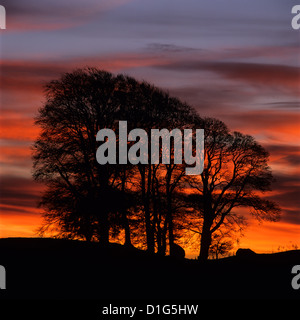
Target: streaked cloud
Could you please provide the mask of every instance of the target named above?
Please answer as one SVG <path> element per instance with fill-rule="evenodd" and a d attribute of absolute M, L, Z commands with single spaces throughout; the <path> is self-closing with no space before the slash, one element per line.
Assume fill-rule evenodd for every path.
<path fill-rule="evenodd" d="M 7 28 L 1 39 L 1 100 L 0 127 L 1 201 L 0 236 L 25 235 L 34 235 L 34 231 L 41 221 L 36 202 L 42 187 L 31 180 L 31 154 L 30 147 L 38 132 L 33 123 L 33 117 L 44 101 L 43 88 L 45 83 L 77 68 L 91 66 L 117 73 L 121 72 L 152 83 L 167 90 L 172 94 L 193 105 L 201 115 L 219 117 L 232 129 L 253 135 L 270 151 L 270 164 L 276 178 L 273 190 L 268 196 L 279 202 L 283 209 L 282 221 L 276 224 L 265 224 L 258 227 L 251 219 L 246 244 L 266 251 L 273 244 L 298 239 L 300 222 L 299 203 L 299 100 L 300 66 L 299 53 L 300 45 L 298 33 L 290 28 L 291 8 L 295 1 L 259 1 L 233 0 L 228 3 L 221 0 L 192 0 L 140 1 L 126 0 L 56 0 L 36 1 L 3 0 L 1 4 L 7 8 Z"/>
<path fill-rule="evenodd" d="M 50 0 L 42 1 L 31 0 L 24 2 L 16 0 L 3 0 L 2 3 L 5 7 L 9 15 L 8 27 L 7 31 L 16 31 L 21 32 L 33 30 L 39 31 L 44 30 L 56 30 L 78 26 L 88 22 L 92 19 L 97 18 L 110 10 L 127 3 L 133 0 L 102 0 L 98 1 L 94 0 L 87 0 L 83 2 L 78 0 Z"/>

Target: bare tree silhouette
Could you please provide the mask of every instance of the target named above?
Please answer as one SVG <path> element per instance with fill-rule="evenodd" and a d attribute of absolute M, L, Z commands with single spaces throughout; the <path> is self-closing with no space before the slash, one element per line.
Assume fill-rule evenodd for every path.
<path fill-rule="evenodd" d="M 109 240 L 110 216 L 122 207 L 121 200 L 115 201 L 117 189 L 115 177 L 120 167 L 105 165 L 100 166 L 96 161 L 95 152 L 97 147 L 95 136 L 100 128 L 109 127 L 113 128 L 118 109 L 121 103 L 115 93 L 120 79 L 107 72 L 88 69 L 66 74 L 59 80 L 51 81 L 46 88 L 46 103 L 39 111 L 36 122 L 42 129 L 41 133 L 34 145 L 34 178 L 45 183 L 48 187 L 41 202 L 41 206 L 46 209 L 45 214 L 46 227 L 52 224 L 58 225 L 63 231 L 89 240 L 95 235 L 102 244 L 107 244 Z"/>
<path fill-rule="evenodd" d="M 206 260 L 208 256 L 213 234 L 227 221 L 233 224 L 237 224 L 241 225 L 244 217 L 237 212 L 235 208 L 248 207 L 252 215 L 258 219 L 264 220 L 275 221 L 279 220 L 280 210 L 276 203 L 263 198 L 261 194 L 269 190 L 273 179 L 271 171 L 267 164 L 269 153 L 255 141 L 253 137 L 236 132 L 230 133 L 224 123 L 216 119 L 211 118 L 207 118 L 202 121 L 201 127 L 205 129 L 205 167 L 201 175 L 190 179 L 190 186 L 197 192 L 191 198 L 192 202 L 196 207 L 196 213 L 202 222 L 200 253 L 199 259 Z"/>
<path fill-rule="evenodd" d="M 134 214 L 138 207 L 143 213 L 148 251 L 153 253 L 155 248 L 164 254 L 166 250 L 166 229 L 168 233 L 170 246 L 174 241 L 172 207 L 172 194 L 181 181 L 184 165 L 152 165 L 149 158 L 148 164 L 128 165 L 98 165 L 95 155 L 99 143 L 95 138 L 98 131 L 103 128 L 112 128 L 119 139 L 117 121 L 124 120 L 128 121 L 128 131 L 134 128 L 142 128 L 149 133 L 152 128 L 181 128 L 188 125 L 192 126 L 197 115 L 191 107 L 166 93 L 145 82 L 139 82 L 132 78 L 121 75 L 115 76 L 107 72 L 89 68 L 64 74 L 61 79 L 50 82 L 46 88 L 46 102 L 36 118 L 36 123 L 43 130 L 33 146 L 34 178 L 46 184 L 47 188 L 40 204 L 45 210 L 42 232 L 53 226 L 63 236 L 84 238 L 89 241 L 94 238 L 105 244 L 109 243 L 110 232 L 117 235 L 122 227 L 125 231 L 125 243 L 131 245 L 131 240 L 129 215 Z M 165 178 L 162 177 L 162 172 L 166 172 Z M 165 202 L 167 210 L 163 210 Z M 129 210 L 135 204 L 135 209 Z"/>
<path fill-rule="evenodd" d="M 41 127 L 41 132 L 33 147 L 34 178 L 47 186 L 39 205 L 44 209 L 44 223 L 40 232 L 54 229 L 59 236 L 84 239 L 88 241 L 97 240 L 103 245 L 107 245 L 112 237 L 116 237 L 124 230 L 125 244 L 130 246 L 132 242 L 145 243 L 147 250 L 151 253 L 157 252 L 162 255 L 166 254 L 168 244 L 170 255 L 178 255 L 179 246 L 174 243 L 182 236 L 187 220 L 201 233 L 200 258 L 206 260 L 216 231 L 225 224 L 240 224 L 244 218 L 234 210 L 239 207 L 249 207 L 255 217 L 274 221 L 278 219 L 280 210 L 276 204 L 263 198 L 260 194 L 270 189 L 272 174 L 267 164 L 268 154 L 252 137 L 236 132 L 231 133 L 223 122 L 210 118 L 200 118 L 193 108 L 150 84 L 122 75 L 115 76 L 108 72 L 89 68 L 62 75 L 60 79 L 52 81 L 46 86 L 46 101 L 36 118 L 36 124 Z M 100 143 L 96 141 L 97 132 L 104 128 L 113 129 L 119 142 L 118 122 L 126 119 L 129 131 L 135 128 L 142 128 L 150 135 L 150 129 L 200 128 L 205 130 L 205 167 L 202 175 L 191 177 L 185 176 L 186 163 L 174 164 L 173 143 L 170 144 L 171 164 L 151 164 L 150 153 L 148 151 L 148 164 L 99 164 L 96 159 L 96 151 Z M 190 195 L 187 190 L 191 188 L 196 192 Z M 162 143 L 158 151 L 162 157 Z M 127 141 L 127 147 L 134 143 Z M 117 159 L 120 153 L 117 147 Z"/>

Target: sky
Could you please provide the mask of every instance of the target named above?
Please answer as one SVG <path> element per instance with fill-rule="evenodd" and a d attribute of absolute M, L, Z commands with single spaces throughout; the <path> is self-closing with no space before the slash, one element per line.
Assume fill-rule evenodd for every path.
<path fill-rule="evenodd" d="M 259 223 L 251 218 L 239 245 L 260 252 L 277 251 L 279 246 L 287 249 L 296 244 L 300 247 L 300 151 L 299 147 L 300 119 L 300 30 L 293 30 L 291 26 L 291 9 L 299 1 L 287 0 L 184 0 L 85 0 L 41 0 L 5 0 L 0 3 L 6 8 L 7 30 L 0 30 L 1 85 L 0 130 L 0 237 L 15 236 L 34 236 L 42 221 L 37 204 L 43 188 L 32 180 L 31 146 L 39 131 L 33 124 L 33 119 L 44 100 L 43 87 L 47 82 L 79 67 L 91 66 L 117 73 L 125 73 L 138 79 L 150 82 L 193 106 L 201 116 L 213 116 L 225 122 L 230 129 L 253 135 L 270 153 L 270 165 L 276 179 L 272 191 L 265 196 L 278 202 L 283 211 L 281 221 L 274 223 Z"/>

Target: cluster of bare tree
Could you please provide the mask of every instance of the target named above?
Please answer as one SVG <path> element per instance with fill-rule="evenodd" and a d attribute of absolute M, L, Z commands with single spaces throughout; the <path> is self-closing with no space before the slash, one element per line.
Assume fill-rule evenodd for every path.
<path fill-rule="evenodd" d="M 122 234 L 126 245 L 135 245 L 144 246 L 150 253 L 173 254 L 175 242 L 188 234 L 199 234 L 200 259 L 204 260 L 208 258 L 209 250 L 221 253 L 231 247 L 228 241 L 221 241 L 222 235 L 237 226 L 241 227 L 244 219 L 237 209 L 241 207 L 248 207 L 253 215 L 260 219 L 277 220 L 281 211 L 276 204 L 262 197 L 262 193 L 270 189 L 272 174 L 267 164 L 268 154 L 252 137 L 238 132 L 230 132 L 224 123 L 216 119 L 200 117 L 191 107 L 150 84 L 122 75 L 115 76 L 110 73 L 91 68 L 64 74 L 60 79 L 50 82 L 46 88 L 46 100 L 36 119 L 36 124 L 40 126 L 41 132 L 33 147 L 34 178 L 47 186 L 40 204 L 44 211 L 44 223 L 40 232 L 55 232 L 58 236 L 98 241 L 104 245 Z M 128 122 L 128 131 L 134 128 L 141 128 L 149 133 L 152 128 L 161 129 L 205 129 L 205 168 L 200 176 L 185 176 L 186 163 L 174 164 L 129 164 L 101 165 L 97 163 L 95 153 L 100 144 L 96 140 L 96 133 L 103 128 L 114 129 L 118 140 L 118 123 L 121 119 Z"/>

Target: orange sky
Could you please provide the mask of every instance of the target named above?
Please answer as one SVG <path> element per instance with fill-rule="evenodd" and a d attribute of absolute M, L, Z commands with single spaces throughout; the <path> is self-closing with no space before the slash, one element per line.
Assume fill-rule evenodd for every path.
<path fill-rule="evenodd" d="M 0 217 L 0 237 L 17 236 L 34 236 L 42 220 L 36 205 L 43 187 L 32 181 L 31 174 L 32 167 L 30 147 L 39 130 L 33 125 L 33 117 L 43 102 L 43 86 L 46 82 L 59 77 L 61 73 L 89 65 L 115 72 L 125 73 L 168 90 L 172 94 L 194 106 L 201 116 L 214 116 L 225 122 L 231 129 L 253 135 L 270 153 L 270 162 L 276 181 L 270 194 L 271 199 L 277 201 L 283 210 L 281 222 L 260 224 L 251 218 L 239 245 L 260 252 L 276 251 L 279 246 L 289 248 L 293 244 L 300 246 L 300 204 L 299 200 L 300 174 L 300 150 L 299 146 L 300 124 L 299 106 L 300 102 L 299 34 L 290 28 L 290 9 L 284 2 L 270 5 L 269 11 L 263 11 L 259 1 L 241 5 L 239 1 L 233 0 L 231 6 L 220 3 L 217 11 L 211 0 L 183 3 L 176 1 L 168 9 L 159 1 L 147 2 L 119 1 L 101 6 L 95 0 L 88 0 L 89 10 L 83 10 L 81 2 L 75 1 L 71 11 L 63 1 L 41 2 L 29 0 L 26 8 L 20 3 L 4 1 L 9 16 L 7 30 L 0 30 L 1 84 L 0 134 L 0 194 L 1 198 Z M 64 6 L 64 14 L 54 10 L 58 6 Z M 214 15 L 219 18 L 212 22 Z"/>

